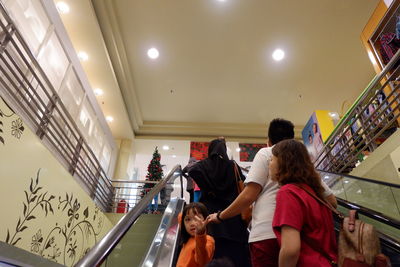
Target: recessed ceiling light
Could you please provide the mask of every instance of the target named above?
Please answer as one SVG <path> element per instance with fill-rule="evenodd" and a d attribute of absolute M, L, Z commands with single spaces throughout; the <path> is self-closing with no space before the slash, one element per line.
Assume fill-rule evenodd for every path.
<path fill-rule="evenodd" d="M 89 58 L 88 54 L 86 52 L 82 51 L 81 51 L 79 52 L 78 53 L 78 58 L 82 61 L 87 61 Z"/>
<path fill-rule="evenodd" d="M 240 148 L 236 148 L 236 151 L 239 152 L 242 150 Z"/>
<path fill-rule="evenodd" d="M 94 89 L 94 92 L 96 96 L 100 96 L 104 94 L 103 90 L 99 88 Z"/>
<path fill-rule="evenodd" d="M 111 116 L 106 116 L 106 120 L 109 122 L 111 122 L 115 119 Z"/>
<path fill-rule="evenodd" d="M 285 57 L 285 53 L 284 51 L 280 49 L 276 49 L 273 53 L 272 56 L 275 61 L 280 61 Z"/>
<path fill-rule="evenodd" d="M 161 148 L 163 148 L 163 150 L 169 150 L 169 146 L 167 145 L 165 145 Z"/>
<path fill-rule="evenodd" d="M 172 155 L 172 158 L 176 158 L 176 155 Z"/>
<path fill-rule="evenodd" d="M 58 13 L 64 14 L 69 13 L 70 9 L 69 5 L 64 2 L 60 1 L 61 2 L 57 2 L 56 6 L 58 11 L 60 12 Z"/>
<path fill-rule="evenodd" d="M 152 59 L 157 59 L 159 56 L 159 51 L 155 48 L 150 48 L 147 52 L 148 57 Z"/>

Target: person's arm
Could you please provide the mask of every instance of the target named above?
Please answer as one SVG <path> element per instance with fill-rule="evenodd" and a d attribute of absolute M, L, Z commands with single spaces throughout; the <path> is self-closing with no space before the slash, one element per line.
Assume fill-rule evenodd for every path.
<path fill-rule="evenodd" d="M 189 165 L 185 166 L 182 170 L 182 176 L 184 176 L 187 180 L 188 176 L 187 173 L 189 170 Z"/>
<path fill-rule="evenodd" d="M 337 208 L 337 201 L 335 196 L 332 191 L 326 183 L 321 179 L 321 184 L 325 191 L 323 194 L 324 199 L 329 203 L 335 208 Z"/>
<path fill-rule="evenodd" d="M 207 236 L 206 231 L 207 220 L 203 220 L 196 215 L 193 219 L 195 222 L 196 231 L 195 240 L 196 243 L 195 248 L 195 262 L 200 266 L 205 266 L 212 259 L 214 250 L 214 243 L 212 239 L 208 240 Z"/>
<path fill-rule="evenodd" d="M 262 189 L 261 185 L 253 182 L 249 182 L 244 189 L 232 203 L 225 210 L 220 213 L 219 218 L 222 220 L 231 218 L 241 213 L 241 211 L 251 205 L 255 201 L 256 201 Z M 216 213 L 209 215 L 207 222 L 219 223 L 221 221 L 217 217 Z"/>
<path fill-rule="evenodd" d="M 296 229 L 289 226 L 285 225 L 281 227 L 281 248 L 279 254 L 279 267 L 295 267 L 297 263 L 300 253 L 301 243 L 300 232 Z"/>
<path fill-rule="evenodd" d="M 211 261 L 211 260 L 213 256 L 215 247 L 214 240 L 212 239 L 207 238 L 207 234 L 205 233 L 201 235 L 196 234 L 195 239 L 196 243 L 195 250 L 195 262 L 200 266 L 204 266 Z"/>

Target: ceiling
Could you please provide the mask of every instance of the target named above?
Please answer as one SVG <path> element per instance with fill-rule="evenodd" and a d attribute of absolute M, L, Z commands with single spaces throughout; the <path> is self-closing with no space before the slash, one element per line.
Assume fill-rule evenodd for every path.
<path fill-rule="evenodd" d="M 266 137 L 266 124 L 275 117 L 282 117 L 294 121 L 298 135 L 314 110 L 319 109 L 342 112 L 342 106 L 345 101 L 348 108 L 373 77 L 374 71 L 359 37 L 379 0 L 308 0 L 302 1 L 282 0 L 278 1 L 266 0 L 172 0 L 166 1 L 146 0 L 62 0 L 72 7 L 70 13 L 60 15 L 77 51 L 84 50 L 90 55 L 90 60 L 82 64 L 93 87 L 101 87 L 106 93 L 98 99 L 105 116 L 110 115 L 116 119 L 109 124 L 115 138 L 131 138 L 133 134 L 140 138 L 174 138 L 185 139 L 206 138 L 222 135 L 235 139 L 258 140 Z M 284 60 L 277 62 L 270 57 L 275 48 L 282 48 L 286 54 Z M 160 51 L 160 58 L 153 60 L 147 57 L 147 49 L 155 47 Z"/>

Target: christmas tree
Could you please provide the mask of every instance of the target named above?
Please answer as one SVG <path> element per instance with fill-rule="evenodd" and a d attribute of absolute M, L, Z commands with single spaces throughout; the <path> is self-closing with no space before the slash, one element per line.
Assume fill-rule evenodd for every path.
<path fill-rule="evenodd" d="M 161 156 L 158 151 L 158 149 L 156 146 L 154 153 L 153 152 L 153 157 L 149 165 L 148 166 L 148 170 L 145 181 L 159 181 L 163 178 L 163 173 L 160 162 Z M 146 194 L 156 185 L 154 184 L 147 183 L 142 187 L 143 189 L 141 192 L 141 198 L 143 198 L 145 194 Z"/>

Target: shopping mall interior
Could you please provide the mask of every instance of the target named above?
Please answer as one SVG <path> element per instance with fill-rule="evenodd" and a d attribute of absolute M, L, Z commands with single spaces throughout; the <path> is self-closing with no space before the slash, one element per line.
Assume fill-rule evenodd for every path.
<path fill-rule="evenodd" d="M 295 138 L 306 146 L 317 171 L 336 197 L 339 211 L 345 214 L 355 209 L 360 220 L 373 225 L 378 233 L 381 251 L 390 258 L 393 267 L 400 265 L 400 114 L 400 0 L 276 1 L 264 0 L 0 0 L 0 224 L 0 266 L 175 266 L 180 247 L 179 215 L 190 197 L 182 171 L 190 159 L 205 160 L 211 140 L 224 137 L 228 157 L 236 162 L 246 177 L 257 151 L 268 146 L 268 125 L 275 117 L 290 120 L 294 125 Z M 340 218 L 335 218 L 335 229 L 340 230 Z M 158 174 L 152 173 L 152 166 L 157 166 Z"/>

